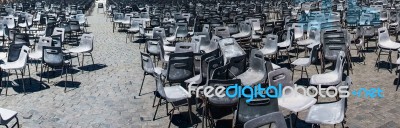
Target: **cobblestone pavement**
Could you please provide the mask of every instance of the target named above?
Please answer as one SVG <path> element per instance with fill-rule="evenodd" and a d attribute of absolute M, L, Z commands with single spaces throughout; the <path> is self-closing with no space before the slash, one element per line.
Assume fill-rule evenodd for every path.
<path fill-rule="evenodd" d="M 87 29 L 95 35 L 95 47 L 93 53 L 95 64 L 92 64 L 89 58 L 84 59 L 87 66 L 82 67 L 78 66 L 75 57 L 73 70 L 74 78 L 74 83 L 68 82 L 67 94 L 63 92 L 64 78 L 57 77 L 50 79 L 50 82 L 45 82 L 43 86 L 47 86 L 46 88 L 40 89 L 41 84 L 38 82 L 40 70 L 36 71 L 31 64 L 32 81 L 32 85 L 27 85 L 28 94 L 24 95 L 20 86 L 13 84 L 8 91 L 9 96 L 4 96 L 6 90 L 2 89 L 0 98 L 1 102 L 0 107 L 14 110 L 19 112 L 18 116 L 22 127 L 38 128 L 39 127 L 81 127 L 85 128 L 92 127 L 110 127 L 114 128 L 117 127 L 132 128 L 167 127 L 169 120 L 165 113 L 165 107 L 161 106 L 158 115 L 159 119 L 152 121 L 152 117 L 154 113 L 155 109 L 152 105 L 154 95 L 152 92 L 155 88 L 155 81 L 151 77 L 147 77 L 143 91 L 145 94 L 142 96 L 138 96 L 140 86 L 143 72 L 140 66 L 140 50 L 137 43 L 125 43 L 125 33 L 119 32 L 112 33 L 112 24 L 106 21 L 103 14 L 99 14 L 95 11 L 88 19 L 90 27 Z M 350 97 L 348 107 L 346 121 L 347 119 L 346 127 L 356 128 L 371 127 L 400 127 L 399 92 L 395 92 L 396 77 L 395 73 L 390 73 L 383 68 L 378 73 L 374 67 L 375 62 L 377 55 L 372 51 L 367 53 L 366 65 L 355 63 L 354 67 L 354 71 L 351 75 L 354 84 L 351 89 L 379 87 L 384 90 L 384 98 L 369 99 L 354 97 Z M 303 122 L 308 111 L 300 112 L 298 126 L 305 127 L 310 127 Z M 316 73 L 314 68 L 308 68 L 310 76 Z M 299 79 L 300 74 L 296 71 L 295 80 Z M 11 75 L 10 81 L 16 79 L 15 75 Z M 353 52 L 353 59 L 357 60 L 354 49 Z M 370 42 L 370 46 L 375 46 L 373 42 Z M 195 122 L 200 123 L 199 119 L 195 119 Z M 173 126 L 180 123 L 173 123 Z M 25 82 L 30 81 L 25 78 Z M 332 126 L 322 126 L 325 127 L 334 127 Z M 22 83 L 15 80 L 16 83 Z M 219 125 L 220 128 L 225 125 Z M 183 108 L 182 112 L 186 112 Z M 232 118 L 228 116 L 227 119 Z"/>

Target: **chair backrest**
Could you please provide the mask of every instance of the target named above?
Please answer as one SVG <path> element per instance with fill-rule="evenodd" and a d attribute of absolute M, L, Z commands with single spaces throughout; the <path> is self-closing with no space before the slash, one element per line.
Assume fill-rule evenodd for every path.
<path fill-rule="evenodd" d="M 245 123 L 244 128 L 258 128 L 267 125 L 271 124 L 275 124 L 276 127 L 281 128 L 287 128 L 286 122 L 284 117 L 282 113 L 280 112 L 274 112 L 256 118 L 249 121 Z"/>
<path fill-rule="evenodd" d="M 172 57 L 172 53 L 171 56 L 171 57 L 168 63 L 167 74 L 166 80 L 167 80 L 172 83 L 178 83 L 183 82 L 188 79 L 194 76 L 194 58 L 193 56 L 181 57 Z M 173 53 L 176 54 L 180 54 L 178 53 Z M 187 55 L 185 52 L 184 55 Z"/>
<path fill-rule="evenodd" d="M 247 65 L 246 67 L 247 59 L 247 55 L 243 55 L 239 56 L 233 57 L 229 59 L 227 64 L 228 70 L 228 75 L 227 73 L 228 78 L 232 79 L 241 74 L 244 72 L 245 72 Z"/>
<path fill-rule="evenodd" d="M 214 30 L 215 35 L 221 37 L 221 38 L 225 38 L 230 37 L 230 35 L 229 28 L 227 27 L 215 27 Z"/>
<path fill-rule="evenodd" d="M 261 30 L 261 28 L 260 19 L 250 19 L 248 20 L 252 23 L 252 27 L 254 28 L 251 28 L 255 31 L 257 31 Z"/>
<path fill-rule="evenodd" d="M 383 28 L 379 28 L 378 31 L 378 43 L 384 43 L 390 41 L 390 37 L 388 31 L 386 27 L 381 27 Z"/>
<path fill-rule="evenodd" d="M 91 52 L 93 50 L 94 36 L 93 34 L 83 34 L 81 37 L 80 47 L 84 47 L 89 49 L 90 50 L 86 52 Z"/>
<path fill-rule="evenodd" d="M 30 44 L 29 39 L 29 35 L 25 33 L 16 33 L 15 35 L 14 33 L 14 38 L 13 43 L 16 44 L 23 44 L 29 46 Z"/>
<path fill-rule="evenodd" d="M 291 77 L 292 73 L 289 69 L 285 68 L 282 68 L 275 70 L 268 73 L 268 77 L 269 85 L 278 87 L 279 84 L 282 84 L 282 87 L 289 86 L 293 86 L 293 83 Z M 281 89 L 280 91 L 282 91 Z"/>
<path fill-rule="evenodd" d="M 249 68 L 257 72 L 260 72 L 265 73 L 266 71 L 264 56 L 262 52 L 256 49 L 252 49 L 254 50 L 251 50 L 251 54 L 249 60 Z"/>
<path fill-rule="evenodd" d="M 176 33 L 177 37 L 186 37 L 188 34 L 188 24 L 187 23 L 183 23 L 179 22 L 180 23 L 175 23 L 176 27 L 177 25 L 177 29 Z"/>
<path fill-rule="evenodd" d="M 268 33 L 267 37 L 262 39 L 262 40 L 264 44 L 263 48 L 261 49 L 277 49 L 278 47 L 277 45 L 278 41 L 278 37 L 277 35 L 269 34 Z"/>
<path fill-rule="evenodd" d="M 175 46 L 175 52 L 173 53 L 180 53 L 191 52 L 195 53 L 196 51 L 196 44 L 194 43 L 189 43 L 184 42 L 180 43 L 177 43 Z"/>
<path fill-rule="evenodd" d="M 143 69 L 145 73 L 152 74 L 154 73 L 154 64 L 152 60 L 152 59 L 149 54 L 141 52 L 141 63 L 142 69 Z"/>
<path fill-rule="evenodd" d="M 152 55 L 158 56 L 160 55 L 160 51 L 159 46 L 158 47 L 160 41 L 163 41 L 159 39 L 147 39 L 146 43 L 146 47 L 147 53 L 151 54 Z"/>
<path fill-rule="evenodd" d="M 42 56 L 43 56 L 42 59 L 43 63 L 45 63 L 50 66 L 62 66 L 64 63 L 64 59 L 62 49 L 61 47 L 51 47 L 45 46 L 43 47 Z"/>
<path fill-rule="evenodd" d="M 344 51 L 340 51 L 336 61 L 335 70 L 333 71 L 339 74 L 336 74 L 340 76 L 337 78 L 342 78 L 343 70 L 345 62 L 346 64 L 345 59 L 345 53 Z"/>
<path fill-rule="evenodd" d="M 35 50 L 37 52 L 42 52 L 43 46 L 51 46 L 52 40 L 52 38 L 48 37 L 40 37 L 37 44 L 36 43 Z"/>
<path fill-rule="evenodd" d="M 62 37 L 62 35 L 53 35 L 51 36 L 52 40 L 51 46 L 54 47 L 63 47 L 63 45 L 61 41 Z"/>
<path fill-rule="evenodd" d="M 61 35 L 61 42 L 64 42 L 65 36 L 65 29 L 64 28 L 56 27 L 55 27 L 53 32 L 52 35 Z"/>
<path fill-rule="evenodd" d="M 207 82 L 212 78 L 212 74 L 214 71 L 216 69 L 224 65 L 224 60 L 223 56 L 220 56 L 216 58 L 209 58 L 211 59 L 208 63 L 207 69 L 208 69 L 206 73 Z"/>
<path fill-rule="evenodd" d="M 164 40 L 166 37 L 164 28 L 153 28 L 153 38 L 155 39 L 159 39 Z"/>
<path fill-rule="evenodd" d="M 243 125 L 247 122 L 251 120 L 267 114 L 275 112 L 279 112 L 278 99 L 274 98 L 264 97 L 266 98 L 260 98 L 262 97 L 255 98 L 251 101 L 250 102 L 246 102 L 247 98 L 243 97 L 241 97 L 240 99 L 239 97 L 239 101 L 236 114 L 235 116 L 236 122 L 235 126 L 239 126 Z M 248 92 L 244 92 L 248 95 L 250 95 L 250 93 Z"/>

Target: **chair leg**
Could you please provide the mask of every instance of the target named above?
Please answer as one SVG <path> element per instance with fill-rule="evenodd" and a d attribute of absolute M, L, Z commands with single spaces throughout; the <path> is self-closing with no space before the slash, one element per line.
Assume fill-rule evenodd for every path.
<path fill-rule="evenodd" d="M 143 75 L 142 83 L 139 91 L 139 96 L 141 96 L 141 93 L 144 82 L 146 74 L 145 72 Z"/>
<path fill-rule="evenodd" d="M 93 53 L 89 53 L 91 57 L 92 61 L 93 66 L 95 64 L 94 61 L 92 54 Z"/>
<path fill-rule="evenodd" d="M 315 66 L 317 73 L 318 75 L 319 73 L 319 72 L 316 64 Z"/>
<path fill-rule="evenodd" d="M 66 72 L 65 70 L 65 81 L 64 85 L 65 83 L 64 87 L 65 85 L 64 92 L 65 93 L 66 93 L 67 83 L 68 78 L 67 80 L 68 74 L 67 76 L 68 72 L 68 68 L 63 66 L 63 71 L 65 67 Z M 62 77 L 62 74 L 61 75 Z"/>
<path fill-rule="evenodd" d="M 29 84 L 32 85 L 32 80 L 30 72 L 30 66 L 28 64 L 28 68 L 29 80 Z"/>
<path fill-rule="evenodd" d="M 379 63 L 380 57 L 382 50 L 383 49 L 380 49 L 378 55 L 376 62 L 376 64 L 375 64 L 377 67 L 378 73 L 379 71 Z"/>
<path fill-rule="evenodd" d="M 21 78 L 22 76 L 21 82 L 22 80 L 24 94 L 26 94 L 25 86 L 24 81 L 24 74 L 22 70 L 21 71 Z M 18 74 L 17 73 L 17 75 L 18 75 Z"/>
<path fill-rule="evenodd" d="M 161 98 L 159 98 L 159 101 L 157 105 L 155 113 L 153 117 L 153 122 L 155 120 L 158 109 L 161 103 Z"/>

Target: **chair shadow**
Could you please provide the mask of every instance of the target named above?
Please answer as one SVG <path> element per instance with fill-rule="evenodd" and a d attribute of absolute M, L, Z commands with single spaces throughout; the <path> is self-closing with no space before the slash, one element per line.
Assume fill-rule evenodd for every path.
<path fill-rule="evenodd" d="M 358 57 L 351 57 L 351 61 L 356 63 L 360 63 L 364 62 L 366 58 L 364 57 L 360 57 L 356 56 Z"/>
<path fill-rule="evenodd" d="M 48 79 L 46 78 L 51 79 L 56 78 L 61 76 L 64 77 L 65 77 L 65 72 L 64 70 L 63 74 L 61 74 L 61 70 L 54 70 L 54 71 L 51 69 L 50 68 L 48 72 L 46 71 L 40 72 L 41 68 L 40 70 L 40 65 L 38 68 L 38 73 L 36 74 L 39 78 L 42 77 L 42 79 Z M 69 68 L 67 74 L 69 78 L 70 76 L 68 75 L 79 73 L 79 70 L 73 69 L 74 68 Z M 45 70 L 45 68 L 42 69 Z"/>
<path fill-rule="evenodd" d="M 79 67 L 77 68 L 84 71 L 90 71 L 88 72 L 99 70 L 107 67 L 107 65 L 101 64 L 90 64 L 92 65 L 87 65 Z"/>
<path fill-rule="evenodd" d="M 392 66 L 390 69 L 390 63 L 384 60 L 380 60 L 382 61 L 378 61 L 379 65 L 377 68 L 381 69 L 385 69 L 395 71 L 396 67 L 396 64 L 392 64 Z"/>
<path fill-rule="evenodd" d="M 304 77 L 305 74 L 304 72 L 303 77 L 303 78 L 298 79 L 295 83 L 298 85 L 301 85 L 306 86 L 310 85 L 310 78 L 304 78 L 305 76 Z M 311 77 L 310 75 L 309 77 Z"/>
<path fill-rule="evenodd" d="M 25 92 L 28 93 L 36 92 L 44 90 L 50 88 L 50 86 L 44 83 L 32 78 L 23 78 L 25 79 L 20 78 L 19 79 L 15 79 L 10 81 L 2 81 L 2 84 L 5 88 L 7 83 L 8 84 L 7 88 L 13 88 L 14 91 L 18 93 L 24 93 L 23 85 L 25 85 Z M 24 84 L 22 82 L 23 80 Z M 14 84 L 16 85 L 13 85 Z"/>
<path fill-rule="evenodd" d="M 53 85 L 55 86 L 62 87 L 62 88 L 66 87 L 67 88 L 67 92 L 72 91 L 80 87 L 81 83 L 82 82 L 72 81 L 60 81 L 57 83 Z M 68 89 L 71 88 L 73 89 Z"/>

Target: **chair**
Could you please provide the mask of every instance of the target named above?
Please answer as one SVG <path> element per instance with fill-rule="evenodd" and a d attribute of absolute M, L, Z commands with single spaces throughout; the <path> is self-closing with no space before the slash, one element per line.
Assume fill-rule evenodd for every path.
<path fill-rule="evenodd" d="M 243 55 L 239 56 L 233 57 L 229 59 L 226 65 L 229 72 L 227 74 L 228 79 L 232 79 L 241 74 L 245 72 L 246 71 L 247 63 L 247 55 Z"/>
<path fill-rule="evenodd" d="M 268 114 L 276 112 L 279 112 L 278 99 L 274 98 L 264 97 L 266 98 L 256 98 L 249 102 L 246 102 L 246 98 L 242 97 L 240 98 L 239 99 L 237 109 L 234 113 L 235 116 L 233 122 L 234 126 L 232 127 L 239 127 L 245 125 L 246 123 L 247 122 L 262 116 Z"/>
<path fill-rule="evenodd" d="M 267 56 L 272 56 L 272 58 L 275 54 L 275 59 L 277 63 L 277 56 L 278 58 L 277 52 L 278 54 L 278 36 L 276 35 L 269 34 L 265 37 L 267 38 L 263 38 L 262 41 L 264 45 L 263 46 L 260 50 L 263 54 L 263 55 L 269 57 Z"/>
<path fill-rule="evenodd" d="M 29 65 L 27 65 L 28 54 L 30 50 L 27 46 L 19 44 L 11 44 L 9 47 L 9 51 L 8 58 L 6 63 L 0 65 L 0 67 L 1 69 L 7 71 L 5 72 L 11 73 L 11 70 L 15 70 L 16 71 L 16 75 L 18 75 L 17 70 L 20 70 L 22 78 L 23 90 L 25 94 L 25 86 L 23 78 L 24 74 L 25 67 L 28 66 L 29 75 L 30 77 L 30 72 Z M 6 82 L 6 94 L 7 96 L 8 88 L 8 82 Z M 7 81 L 9 81 L 9 75 L 7 75 Z M 14 51 L 12 54 L 10 51 Z M 18 52 L 19 50 L 19 54 L 15 52 Z"/>
<path fill-rule="evenodd" d="M 69 61 L 65 61 L 63 52 L 61 47 L 51 47 L 45 46 L 43 47 L 42 56 L 42 64 L 41 69 L 40 82 L 42 82 L 43 66 L 47 67 L 47 75 L 49 75 L 49 68 L 56 69 L 56 70 L 61 70 L 61 77 L 64 72 L 64 68 L 65 70 L 64 92 L 66 93 L 67 82 L 68 78 L 68 68 L 72 67 L 71 66 L 71 64 Z M 71 74 L 72 82 L 73 80 L 73 74 Z M 49 83 L 49 76 L 47 76 L 48 80 Z M 62 69 L 57 69 L 55 68 L 60 68 Z"/>
<path fill-rule="evenodd" d="M 188 52 L 190 53 L 174 53 L 170 54 L 167 66 L 167 69 L 162 71 L 162 76 L 164 76 L 165 80 L 169 82 L 169 84 L 176 83 L 184 83 L 184 81 L 194 76 L 194 56 L 192 52 Z"/>
<path fill-rule="evenodd" d="M 189 52 L 198 53 L 198 50 L 196 50 L 196 44 L 194 43 L 187 43 L 183 42 L 181 43 L 177 43 L 175 46 L 175 52 L 173 53 L 182 53 Z"/>
<path fill-rule="evenodd" d="M 252 23 L 249 21 L 244 21 L 246 22 L 242 22 L 240 25 L 240 32 L 231 36 L 232 37 L 240 41 L 242 41 L 250 39 L 252 34 Z"/>
<path fill-rule="evenodd" d="M 290 115 L 295 112 L 298 117 L 298 112 L 304 111 L 316 103 L 317 101 L 316 99 L 312 97 L 306 96 L 296 91 L 292 91 L 288 92 L 288 91 L 280 97 L 278 99 L 278 105 L 290 111 Z M 285 68 L 281 68 L 276 70 L 275 70 L 268 73 L 268 80 L 270 85 L 275 86 L 277 87 L 275 88 L 279 88 L 278 85 L 281 85 L 283 89 L 285 86 L 293 87 L 294 89 L 294 85 L 290 77 L 291 77 L 291 72 L 289 69 Z M 293 126 L 291 115 L 290 118 L 290 124 L 292 128 L 292 124 Z"/>
<path fill-rule="evenodd" d="M 211 127 L 215 127 L 216 124 L 214 120 L 215 117 L 222 117 L 219 115 L 217 116 L 213 116 L 211 109 L 218 107 L 219 108 L 223 107 L 225 109 L 231 109 L 233 113 L 234 111 L 235 106 L 236 107 L 239 100 L 239 98 L 237 97 L 231 98 L 225 95 L 224 97 L 219 97 L 214 95 L 213 97 L 207 97 L 205 101 L 205 105 L 203 108 L 203 118 L 202 127 L 205 123 L 207 126 L 207 119 L 204 119 L 204 118 L 208 118 L 211 122 Z M 232 85 L 238 84 L 236 85 L 241 85 L 241 83 L 239 79 L 226 80 L 222 79 L 215 79 L 214 75 L 217 75 L 218 70 L 223 68 L 225 67 L 220 67 L 214 71 L 212 79 L 209 80 L 207 86 L 213 87 L 216 88 L 221 86 L 226 88 Z M 226 66 L 225 69 L 222 69 L 226 71 Z"/>
<path fill-rule="evenodd" d="M 376 65 L 379 72 L 379 69 L 380 57 L 383 50 L 386 50 L 383 52 L 388 52 L 388 60 L 390 64 L 390 68 L 389 72 L 390 70 L 391 72 L 392 66 L 391 54 L 393 50 L 396 50 L 400 48 L 400 43 L 395 42 L 391 40 L 387 29 L 386 27 L 381 27 L 383 28 L 379 28 L 378 31 L 379 35 L 378 36 L 378 45 L 379 51 L 378 56 L 376 61 Z"/>
<path fill-rule="evenodd" d="M 280 37 L 284 37 L 283 36 L 286 32 L 285 40 L 282 42 L 280 42 L 276 45 L 278 45 L 278 49 L 281 54 L 283 53 L 281 52 L 286 52 L 286 55 L 288 59 L 289 63 L 291 63 L 290 54 L 289 56 L 289 51 L 291 50 L 293 35 L 293 33 L 290 27 L 288 27 L 287 30 L 279 32 L 278 31 L 278 35 L 280 35 Z"/>
<path fill-rule="evenodd" d="M 170 127 L 175 110 L 184 105 L 188 105 L 188 108 L 190 123 L 192 123 L 192 116 L 190 100 L 189 99 L 191 96 L 189 92 L 181 86 L 180 85 L 174 86 L 164 87 L 164 84 L 161 79 L 159 75 L 157 78 L 156 76 L 156 86 L 157 90 L 155 93 L 155 95 L 159 97 L 159 101 L 154 115 L 153 120 L 155 120 L 158 109 L 161 104 L 161 100 L 164 99 L 166 102 L 167 112 L 168 110 L 168 104 L 171 103 L 173 107 L 173 109 L 166 113 L 169 115 L 170 121 L 168 127 Z M 177 104 L 184 100 L 186 100 L 187 103 L 183 104 Z M 174 62 L 172 62 L 178 64 L 183 64 L 185 63 Z M 180 61 L 178 60 L 172 60 L 175 61 Z"/>
<path fill-rule="evenodd" d="M 329 103 L 317 104 L 313 105 L 310 109 L 305 120 L 305 122 L 309 123 L 318 125 L 325 124 L 334 125 L 340 123 L 342 124 L 342 127 L 344 127 L 345 120 L 347 108 L 347 97 L 343 97 L 345 98 L 342 98 L 338 101 Z M 350 77 L 348 75 L 346 79 L 341 86 L 348 87 L 347 89 L 348 91 L 351 85 L 352 85 L 352 81 Z"/>
<path fill-rule="evenodd" d="M 126 39 L 126 43 L 128 42 L 128 38 L 130 39 L 130 43 L 133 39 L 132 39 L 134 36 L 134 34 L 138 33 L 140 29 L 140 27 L 139 27 L 142 21 L 142 20 L 132 18 L 130 22 L 130 28 L 128 28 L 126 33 L 127 33 Z"/>
<path fill-rule="evenodd" d="M 251 52 L 250 58 L 249 61 L 249 69 L 247 70 L 243 73 L 237 76 L 236 77 L 236 78 L 241 80 L 244 85 L 253 86 L 251 85 L 256 85 L 260 83 L 264 83 L 267 77 L 267 76 L 264 57 L 261 51 L 254 49 Z"/>
<path fill-rule="evenodd" d="M 94 60 L 92 54 L 93 49 L 94 35 L 92 34 L 84 34 L 81 36 L 81 40 L 79 46 L 75 47 L 74 47 L 70 49 L 65 50 L 64 53 L 70 54 L 72 53 L 77 54 L 78 64 L 79 62 L 79 54 L 82 54 L 82 67 L 84 64 L 84 60 L 85 56 L 90 56 L 92 60 L 92 64 L 94 65 Z M 90 55 L 85 55 L 85 54 L 89 54 Z"/>
<path fill-rule="evenodd" d="M 214 34 L 219 37 L 222 38 L 226 38 L 230 37 L 230 35 L 229 28 L 227 27 L 215 27 L 214 30 Z"/>
<path fill-rule="evenodd" d="M 143 66 L 141 66 L 144 72 L 143 78 L 141 86 L 139 93 L 139 96 L 141 96 L 141 93 L 144 81 L 146 76 L 149 75 L 153 76 L 155 78 L 161 74 L 162 68 L 158 67 L 155 67 L 153 62 L 149 54 L 141 52 L 141 65 Z"/>
<path fill-rule="evenodd" d="M 301 66 L 302 70 L 301 68 L 301 80 L 303 77 L 303 70 L 304 70 L 307 76 L 307 80 L 309 77 L 307 71 L 307 67 L 311 65 L 311 64 L 316 62 L 318 58 L 318 50 L 319 46 L 317 45 L 313 47 L 311 52 L 308 58 L 299 58 L 297 59 L 293 62 L 290 64 L 293 66 L 292 71 L 293 72 L 292 75 L 292 81 L 293 79 L 294 71 L 296 66 Z M 318 70 L 317 66 L 315 65 L 317 73 L 319 73 Z"/>
<path fill-rule="evenodd" d="M 188 32 L 188 26 L 187 22 L 181 22 L 179 23 L 175 23 L 175 25 L 176 25 L 178 29 L 176 31 L 176 38 L 186 38 L 188 35 L 189 30 Z M 170 40 L 173 41 L 175 40 Z"/>
<path fill-rule="evenodd" d="M 0 108 L 0 123 L 1 121 L 0 125 L 3 125 L 7 127 L 8 128 L 8 125 L 7 125 L 11 120 L 15 118 L 16 119 L 16 123 L 15 124 L 14 123 L 12 127 L 18 126 L 17 127 L 19 128 L 20 127 L 19 122 L 19 120 L 17 116 L 18 112 L 11 110 L 3 108 Z"/>
<path fill-rule="evenodd" d="M 33 60 L 41 60 L 43 53 L 42 54 L 43 50 L 42 51 L 44 45 L 45 46 L 51 46 L 52 40 L 52 38 L 48 37 L 40 37 L 38 41 L 38 43 L 36 43 L 35 50 L 29 54 L 29 58 Z"/>
<path fill-rule="evenodd" d="M 185 80 L 185 83 L 189 84 L 189 86 L 192 85 L 199 85 L 203 83 L 205 83 L 205 81 L 209 75 L 208 70 L 209 72 L 209 64 L 212 60 L 217 58 L 220 57 L 220 51 L 217 49 L 211 52 L 207 53 L 206 53 L 202 55 L 201 54 L 199 68 L 200 73 L 189 79 Z"/>
<path fill-rule="evenodd" d="M 61 35 L 61 43 L 64 43 L 65 37 L 65 28 L 55 27 L 53 32 L 52 35 Z"/>
<path fill-rule="evenodd" d="M 274 112 L 256 118 L 249 121 L 245 123 L 244 128 L 257 128 L 261 127 L 265 125 L 272 124 L 272 123 L 275 124 L 276 127 L 281 128 L 287 128 L 285 120 L 283 114 L 280 112 Z"/>
<path fill-rule="evenodd" d="M 14 17 L 12 16 L 7 16 L 5 17 L 4 18 L 4 24 L 6 24 L 9 29 L 12 29 L 16 27 L 16 22 L 14 21 Z"/>
<path fill-rule="evenodd" d="M 310 83 L 310 85 L 318 86 L 321 85 L 321 87 L 337 86 L 342 80 L 343 70 L 344 65 L 345 63 L 344 58 L 345 60 L 345 55 L 344 51 L 340 51 L 337 57 L 337 58 L 334 71 L 329 72 L 321 74 L 318 74 L 311 76 Z"/>

